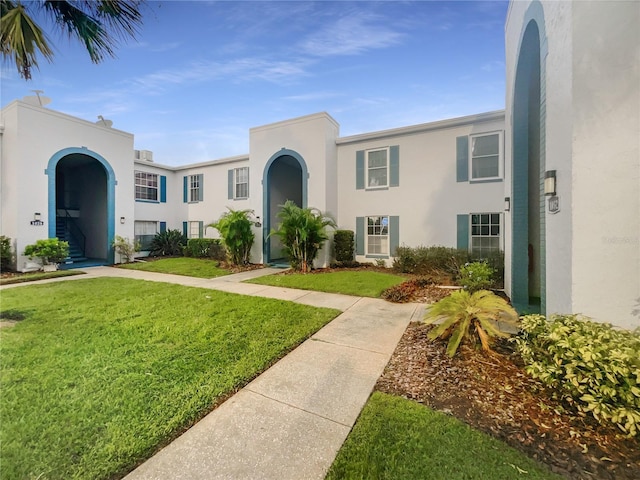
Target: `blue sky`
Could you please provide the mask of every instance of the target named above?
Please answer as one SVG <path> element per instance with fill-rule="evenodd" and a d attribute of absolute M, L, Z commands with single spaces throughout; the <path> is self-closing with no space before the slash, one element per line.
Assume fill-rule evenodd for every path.
<path fill-rule="evenodd" d="M 47 107 L 96 122 L 98 114 L 113 121 L 113 127 L 135 134 L 135 148 L 153 150 L 155 163 L 178 165 L 249 153 L 249 128 L 325 110 L 340 123 L 342 136 L 405 126 L 504 108 L 504 24 L 508 5 L 507 1 L 331 2 L 271 1 L 254 2 L 175 1 L 150 1 L 144 9 L 144 24 L 137 38 L 119 47 L 116 58 L 94 66 L 80 46 L 54 33 L 49 36 L 56 46 L 54 64 L 43 61 L 30 82 L 20 79 L 12 65 L 2 65 L 1 105 L 41 89 L 53 102 Z"/>

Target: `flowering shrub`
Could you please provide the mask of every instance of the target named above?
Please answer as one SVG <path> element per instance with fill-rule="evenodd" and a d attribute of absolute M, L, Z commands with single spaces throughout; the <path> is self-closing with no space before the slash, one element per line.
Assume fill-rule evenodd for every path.
<path fill-rule="evenodd" d="M 584 415 L 591 415 L 602 424 L 613 424 L 629 436 L 640 436 L 640 348 L 640 331 L 615 330 L 610 324 L 597 323 L 575 315 L 554 315 L 549 321 L 542 315 L 529 315 L 522 318 L 521 326 L 522 332 L 516 340 L 517 349 L 524 360 L 526 372 L 553 388 L 559 398 Z"/>
<path fill-rule="evenodd" d="M 462 287 L 472 293 L 479 290 L 488 289 L 493 285 L 493 275 L 495 270 L 483 261 L 477 261 L 475 262 L 467 263 L 459 269 L 459 282 Z"/>

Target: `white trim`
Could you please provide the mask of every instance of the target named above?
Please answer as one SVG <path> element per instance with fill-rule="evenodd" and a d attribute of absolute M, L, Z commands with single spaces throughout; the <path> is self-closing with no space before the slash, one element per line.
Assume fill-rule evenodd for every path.
<path fill-rule="evenodd" d="M 249 169 L 248 165 L 243 167 L 233 168 L 233 200 L 245 199 L 249 198 Z M 246 195 L 240 196 L 237 195 L 238 186 L 246 184 Z M 240 170 L 246 170 L 246 181 L 240 182 L 238 180 L 238 175 Z"/>
<path fill-rule="evenodd" d="M 504 143 L 503 139 L 504 133 L 502 129 L 498 131 L 484 132 L 469 135 L 468 158 L 468 177 L 470 182 L 481 181 L 502 180 L 504 176 Z M 473 177 L 473 140 L 482 137 L 490 136 L 493 135 L 498 135 L 498 175 L 490 177 Z"/>
<path fill-rule="evenodd" d="M 389 187 L 390 168 L 390 152 L 389 146 L 385 146 L 387 147 L 383 147 L 365 150 L 365 159 L 364 157 L 365 165 L 365 190 L 371 190 L 387 188 Z M 385 163 L 384 167 L 373 167 L 374 170 L 386 170 L 386 184 L 375 185 L 371 186 L 369 172 L 370 174 L 369 159 L 369 153 L 379 152 L 380 151 L 385 151 Z"/>
<path fill-rule="evenodd" d="M 365 234 L 365 256 L 383 256 L 390 257 L 390 245 L 391 241 L 390 234 L 390 215 L 370 215 L 364 217 L 365 221 L 364 229 L 365 228 L 364 236 Z M 386 247 L 385 251 L 377 252 L 371 252 L 369 249 L 369 238 L 371 237 L 386 238 Z M 381 233 L 386 227 L 386 235 L 378 234 L 369 234 L 369 218 L 380 218 L 380 229 Z M 388 219 L 385 226 L 384 224 L 384 218 Z M 376 227 L 374 224 L 374 232 Z"/>

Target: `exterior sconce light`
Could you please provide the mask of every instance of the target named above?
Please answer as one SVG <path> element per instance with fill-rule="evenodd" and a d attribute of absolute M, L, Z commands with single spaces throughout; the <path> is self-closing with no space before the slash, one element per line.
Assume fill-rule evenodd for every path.
<path fill-rule="evenodd" d="M 39 222 L 41 219 L 41 213 L 37 212 L 35 212 L 34 215 L 34 221 Z"/>
<path fill-rule="evenodd" d="M 544 192 L 545 196 L 556 196 L 556 170 L 550 170 L 545 172 L 544 187 Z"/>
<path fill-rule="evenodd" d="M 504 202 L 504 211 L 509 213 L 511 205 L 510 197 L 505 197 Z"/>
<path fill-rule="evenodd" d="M 260 221 L 260 216 L 256 216 L 256 222 L 254 224 L 255 227 L 260 228 L 262 225 Z"/>
<path fill-rule="evenodd" d="M 120 217 L 120 224 L 124 224 L 125 222 L 125 217 Z"/>

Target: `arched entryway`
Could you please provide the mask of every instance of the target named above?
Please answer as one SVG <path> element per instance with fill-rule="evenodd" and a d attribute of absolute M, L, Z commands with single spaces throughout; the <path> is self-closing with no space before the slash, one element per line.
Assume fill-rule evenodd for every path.
<path fill-rule="evenodd" d="M 308 175 L 306 163 L 298 153 L 292 150 L 282 149 L 271 157 L 265 167 L 263 175 L 263 262 L 267 264 L 286 262 L 281 243 L 276 236 L 269 237 L 270 230 L 277 227 L 278 223 L 277 215 L 281 206 L 289 199 L 302 208 L 307 208 L 307 181 Z"/>
<path fill-rule="evenodd" d="M 545 215 L 544 174 L 545 167 L 544 144 L 545 101 L 541 87 L 543 85 L 544 73 L 541 62 L 541 33 L 536 20 L 532 20 L 526 25 L 519 52 L 515 80 L 513 104 L 513 180 L 512 184 L 513 214 L 512 275 L 512 303 L 522 312 L 545 312 Z"/>
<path fill-rule="evenodd" d="M 113 250 L 112 245 L 115 227 L 114 215 L 115 177 L 113 170 L 107 161 L 98 154 L 85 148 L 68 148 L 58 152 L 50 159 L 46 173 L 49 177 L 49 217 L 49 238 L 57 237 L 70 243 L 70 259 L 66 266 L 70 267 L 90 264 L 95 265 L 113 263 Z"/>

